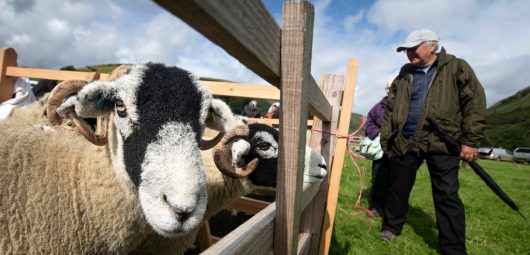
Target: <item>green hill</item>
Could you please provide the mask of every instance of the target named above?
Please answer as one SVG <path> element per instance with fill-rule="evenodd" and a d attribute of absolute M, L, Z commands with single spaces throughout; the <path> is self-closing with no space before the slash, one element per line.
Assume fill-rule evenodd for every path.
<path fill-rule="evenodd" d="M 356 113 L 352 113 L 351 116 L 350 121 L 349 130 L 348 134 L 350 134 L 357 129 L 360 124 L 363 115 Z M 366 127 L 366 125 L 364 125 L 362 129 L 356 134 L 359 136 L 363 136 L 365 135 L 364 131 Z"/>
<path fill-rule="evenodd" d="M 526 147 L 530 146 L 530 86 L 513 95 L 498 102 L 487 109 L 486 116 L 486 121 L 487 125 L 484 139 L 481 145 L 488 146 L 501 147 L 512 150 L 518 147 Z"/>

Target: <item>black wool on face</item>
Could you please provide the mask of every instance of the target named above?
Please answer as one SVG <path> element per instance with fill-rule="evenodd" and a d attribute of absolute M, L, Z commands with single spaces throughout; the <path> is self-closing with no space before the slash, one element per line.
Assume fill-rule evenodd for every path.
<path fill-rule="evenodd" d="M 260 160 L 259 164 L 257 168 L 253 173 L 249 175 L 249 179 L 256 185 L 262 186 L 275 187 L 277 179 L 278 160 L 278 156 L 276 153 L 276 157 L 270 158 L 265 159 L 256 151 L 258 147 L 257 144 L 262 141 L 256 137 L 256 132 L 262 131 L 271 134 L 276 142 L 278 142 L 278 131 L 270 126 L 261 124 L 250 124 L 249 127 L 249 139 L 247 140 L 250 144 L 252 148 L 250 154 L 244 157 L 245 163 L 249 163 L 252 159 L 257 158 Z"/>
<path fill-rule="evenodd" d="M 138 126 L 131 135 L 124 140 L 124 158 L 127 170 L 133 182 L 137 187 L 140 183 L 141 167 L 145 157 L 147 146 L 156 140 L 157 136 L 163 125 L 169 122 L 176 122 L 189 125 L 195 133 L 195 140 L 198 142 L 200 138 L 200 127 L 199 120 L 202 101 L 202 95 L 193 81 L 190 73 L 182 69 L 175 67 L 167 67 L 161 64 L 147 64 L 147 68 L 144 73 L 142 83 L 138 90 L 137 98 Z"/>

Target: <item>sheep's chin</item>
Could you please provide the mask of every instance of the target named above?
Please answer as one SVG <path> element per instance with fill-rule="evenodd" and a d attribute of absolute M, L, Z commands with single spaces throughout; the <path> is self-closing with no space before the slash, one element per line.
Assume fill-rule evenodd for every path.
<path fill-rule="evenodd" d="M 162 194 L 155 195 L 140 184 L 139 191 L 139 198 L 143 213 L 147 221 L 156 232 L 162 236 L 171 238 L 185 235 L 189 233 L 200 226 L 206 209 L 207 201 L 207 193 L 205 185 L 201 185 L 198 196 L 198 200 L 195 208 L 183 221 L 176 213 L 162 198 Z"/>

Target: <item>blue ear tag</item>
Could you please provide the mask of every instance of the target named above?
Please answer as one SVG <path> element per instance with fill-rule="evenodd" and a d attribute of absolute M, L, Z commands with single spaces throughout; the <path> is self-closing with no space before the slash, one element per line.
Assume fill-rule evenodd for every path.
<path fill-rule="evenodd" d="M 97 100 L 96 104 L 96 108 L 99 109 L 103 109 L 106 103 L 106 99 L 102 96 L 99 96 L 101 97 Z"/>

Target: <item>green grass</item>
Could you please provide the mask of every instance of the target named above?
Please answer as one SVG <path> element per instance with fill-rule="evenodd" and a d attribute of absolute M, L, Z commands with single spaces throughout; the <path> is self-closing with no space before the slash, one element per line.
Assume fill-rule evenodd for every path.
<path fill-rule="evenodd" d="M 350 159 L 346 159 L 343 171 L 331 245 L 330 254 L 438 254 L 437 230 L 428 171 L 425 164 L 418 170 L 416 183 L 411 194 L 410 207 L 407 222 L 401 235 L 388 244 L 377 239 L 381 226 L 381 218 L 370 219 L 363 210 L 354 207 L 359 189 L 359 177 Z M 523 220 L 519 215 L 500 200 L 473 171 L 470 166 L 460 169 L 460 196 L 465 205 L 466 215 L 466 245 L 469 254 L 530 254 L 530 223 Z M 483 160 L 478 162 L 518 205 L 525 216 L 530 219 L 530 165 L 523 165 L 510 162 L 499 162 Z M 365 194 L 367 194 L 370 184 L 371 161 L 365 160 L 357 160 L 364 174 Z M 366 195 L 362 197 L 362 206 L 368 206 Z"/>

